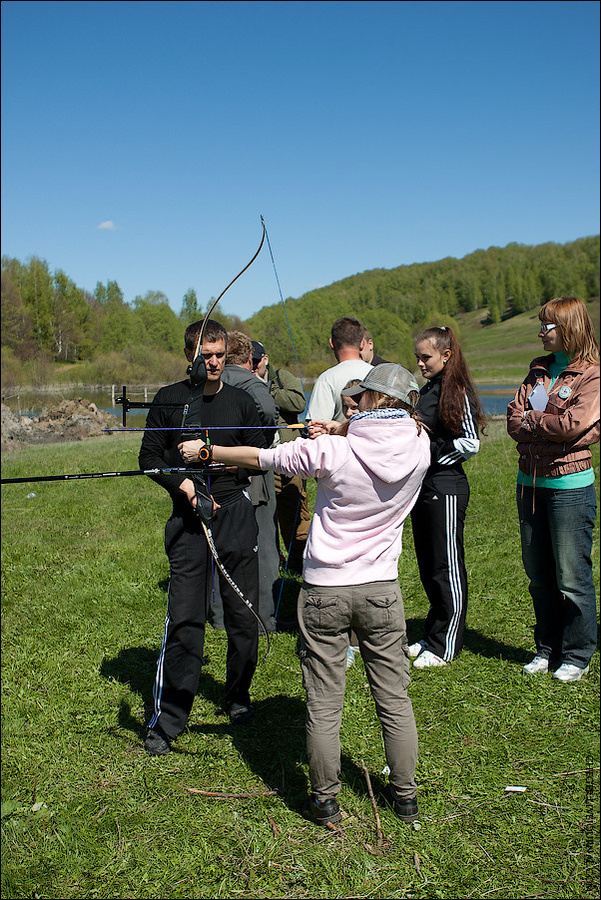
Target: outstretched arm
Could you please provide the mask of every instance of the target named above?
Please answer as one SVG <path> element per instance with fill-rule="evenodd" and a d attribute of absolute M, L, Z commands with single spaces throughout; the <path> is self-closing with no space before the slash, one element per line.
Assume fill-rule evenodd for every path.
<path fill-rule="evenodd" d="M 260 468 L 258 461 L 259 448 L 250 446 L 222 447 L 214 444 L 208 445 L 201 440 L 190 440 L 178 444 L 178 449 L 185 463 L 197 462 L 201 458 L 206 461 L 206 456 L 200 456 L 200 452 L 209 454 L 209 458 L 216 462 L 223 463 L 227 465 L 248 468 Z"/>

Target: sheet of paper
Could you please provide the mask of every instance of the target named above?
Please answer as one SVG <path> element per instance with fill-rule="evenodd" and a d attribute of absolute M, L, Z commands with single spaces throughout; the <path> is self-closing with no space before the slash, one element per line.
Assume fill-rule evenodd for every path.
<path fill-rule="evenodd" d="M 530 394 L 528 400 L 532 409 L 540 411 L 544 411 L 548 402 L 548 395 L 542 383 L 538 383 Z"/>

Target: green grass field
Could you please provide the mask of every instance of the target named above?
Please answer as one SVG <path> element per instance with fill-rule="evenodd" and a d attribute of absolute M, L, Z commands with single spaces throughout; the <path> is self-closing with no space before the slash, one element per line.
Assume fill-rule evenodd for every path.
<path fill-rule="evenodd" d="M 168 757 L 148 758 L 141 746 L 164 619 L 168 573 L 162 534 L 170 503 L 162 490 L 143 477 L 2 486 L 2 898 L 586 898 L 599 897 L 599 654 L 595 654 L 588 678 L 565 686 L 546 676 L 526 679 L 520 669 L 532 654 L 534 617 L 521 562 L 515 499 L 516 452 L 496 421 L 468 469 L 472 494 L 466 530 L 470 591 L 467 643 L 459 659 L 444 669 L 416 671 L 410 688 L 420 737 L 418 776 L 421 822 L 405 826 L 381 805 L 374 814 L 364 770 L 368 771 L 376 797 L 385 780 L 380 730 L 360 660 L 349 672 L 342 736 L 343 825 L 334 830 L 320 830 L 299 816 L 308 790 L 304 742 L 304 701 L 294 628 L 277 633 L 252 685 L 257 714 L 253 725 L 232 727 L 221 709 L 225 656 L 224 633 L 207 630 L 206 664 L 188 728 Z M 117 435 L 82 443 L 38 447 L 3 457 L 2 476 L 136 469 L 138 437 Z M 410 640 L 420 638 L 427 605 L 418 579 L 409 524 L 400 569 Z M 296 581 L 286 587 L 280 617 L 291 620 Z M 599 571 L 598 525 L 593 566 Z M 599 447 L 593 457 L 599 484 Z"/>

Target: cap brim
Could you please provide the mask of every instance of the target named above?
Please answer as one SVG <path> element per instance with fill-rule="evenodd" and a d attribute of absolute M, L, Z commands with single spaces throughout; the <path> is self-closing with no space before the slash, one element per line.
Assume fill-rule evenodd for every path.
<path fill-rule="evenodd" d="M 357 396 L 363 393 L 368 389 L 361 384 L 359 384 L 345 390 L 341 391 L 341 395 L 347 397 L 345 396 L 352 397 Z"/>

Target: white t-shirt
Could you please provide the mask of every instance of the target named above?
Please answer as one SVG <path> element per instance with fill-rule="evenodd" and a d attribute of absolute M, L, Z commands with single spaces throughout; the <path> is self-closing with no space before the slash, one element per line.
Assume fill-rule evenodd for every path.
<path fill-rule="evenodd" d="M 344 361 L 325 371 L 317 378 L 311 394 L 306 416 L 307 421 L 314 420 L 333 420 L 341 422 L 345 422 L 345 416 L 342 409 L 341 390 L 352 380 L 362 380 L 374 366 L 360 359 Z"/>

